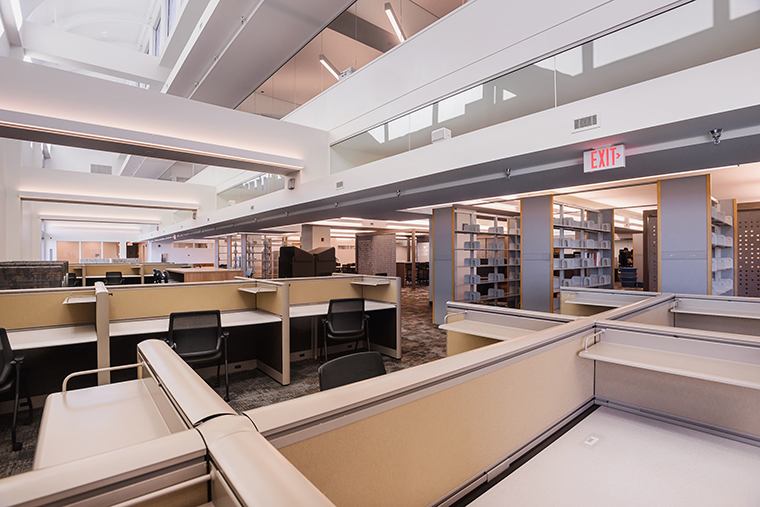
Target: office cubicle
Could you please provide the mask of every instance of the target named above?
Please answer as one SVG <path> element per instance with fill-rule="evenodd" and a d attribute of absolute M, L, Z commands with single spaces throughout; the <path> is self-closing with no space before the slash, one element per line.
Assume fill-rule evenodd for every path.
<path fill-rule="evenodd" d="M 447 302 L 447 313 L 443 324 L 438 327 L 447 332 L 447 357 L 477 348 L 502 342 L 514 340 L 532 333 L 564 324 L 573 321 L 575 317 L 540 312 L 466 303 Z"/>
<path fill-rule="evenodd" d="M 663 307 L 669 314 L 678 296 L 663 294 L 588 318 L 550 317 L 568 320 L 524 335 L 413 368 L 290 401 L 248 411 L 244 414 L 267 441 L 335 505 L 447 505 L 510 469 L 510 465 L 579 414 L 599 405 L 645 415 L 663 422 L 684 425 L 724 437 L 760 445 L 760 340 L 751 336 L 672 327 L 643 322 L 646 316 L 661 316 Z M 451 308 L 453 314 L 466 310 L 460 321 L 498 326 L 501 321 L 513 329 L 517 318 L 540 322 L 540 316 L 514 314 L 481 305 Z M 230 439 L 239 467 L 274 449 L 261 440 L 254 446 L 236 446 Z M 294 304 L 310 292 L 305 282 L 300 295 L 297 288 Z M 252 483 L 263 479 L 261 469 L 248 478 Z M 481 311 L 487 319 L 473 318 Z M 330 290 L 346 290 L 337 285 Z"/>
<path fill-rule="evenodd" d="M 94 286 L 97 281 L 104 282 L 106 272 L 120 272 L 124 280 L 123 284 L 141 284 L 154 282 L 153 273 L 153 269 L 164 270 L 184 266 L 183 264 L 161 263 L 105 263 L 75 263 L 69 265 L 69 271 L 76 275 L 77 283 L 82 286 Z"/>
<path fill-rule="evenodd" d="M 590 316 L 617 308 L 625 307 L 634 303 L 657 296 L 659 293 L 654 292 L 632 291 L 585 288 L 580 287 L 562 287 L 559 294 L 560 306 L 560 315 Z"/>

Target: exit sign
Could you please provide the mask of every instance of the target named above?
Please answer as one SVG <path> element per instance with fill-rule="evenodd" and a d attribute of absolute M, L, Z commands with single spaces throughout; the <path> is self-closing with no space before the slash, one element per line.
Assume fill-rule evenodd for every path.
<path fill-rule="evenodd" d="M 584 172 L 592 172 L 600 170 L 610 169 L 614 168 L 625 167 L 625 146 L 621 144 L 584 152 Z"/>

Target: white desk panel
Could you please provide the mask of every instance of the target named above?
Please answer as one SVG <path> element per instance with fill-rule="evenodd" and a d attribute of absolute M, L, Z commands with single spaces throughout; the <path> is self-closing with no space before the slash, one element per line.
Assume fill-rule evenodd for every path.
<path fill-rule="evenodd" d="M 290 307 L 290 317 L 292 318 L 327 315 L 328 311 L 329 303 L 325 302 L 326 303 L 315 303 L 293 306 Z M 395 309 L 396 305 L 392 303 L 365 300 L 365 311 L 367 312 L 386 309 Z"/>
<path fill-rule="evenodd" d="M 670 507 L 756 506 L 760 497 L 760 448 L 678 426 L 603 407 L 597 410 L 517 470 L 468 505 L 475 507 L 517 506 L 616 507 L 666 505 Z"/>
<path fill-rule="evenodd" d="M 504 341 L 524 336 L 536 332 L 536 330 L 505 326 L 465 319 L 464 320 L 456 321 L 440 325 L 439 329 Z"/>
<path fill-rule="evenodd" d="M 110 337 L 121 336 L 168 332 L 169 322 L 169 317 L 164 318 L 144 319 L 119 322 L 112 322 L 110 325 Z M 222 327 L 234 327 L 270 323 L 277 322 L 281 322 L 281 317 L 257 310 L 246 310 L 233 312 L 221 313 L 221 319 Z"/>
<path fill-rule="evenodd" d="M 94 325 L 82 325 L 78 326 L 71 326 L 7 332 L 12 348 L 15 351 L 30 349 L 95 342 L 97 341 L 96 331 Z"/>

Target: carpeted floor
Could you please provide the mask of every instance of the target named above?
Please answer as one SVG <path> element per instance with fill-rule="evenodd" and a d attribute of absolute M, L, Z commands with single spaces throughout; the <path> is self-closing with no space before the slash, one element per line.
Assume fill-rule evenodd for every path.
<path fill-rule="evenodd" d="M 428 287 L 418 289 L 402 288 L 402 359 L 398 360 L 384 356 L 386 371 L 391 372 L 436 360 L 446 356 L 446 334 L 432 323 L 432 309 L 428 301 Z M 291 384 L 284 387 L 259 370 L 230 374 L 230 405 L 239 412 L 318 392 L 317 370 L 320 364 L 314 360 L 306 360 L 291 364 Z M 26 426 L 18 424 L 18 438 L 25 443 L 20 452 L 11 451 L 11 414 L 0 415 L 0 478 L 31 470 L 42 411 L 41 407 L 35 409 L 33 424 Z M 27 412 L 23 411 L 19 422 L 25 422 Z M 220 394 L 223 387 L 216 389 Z"/>

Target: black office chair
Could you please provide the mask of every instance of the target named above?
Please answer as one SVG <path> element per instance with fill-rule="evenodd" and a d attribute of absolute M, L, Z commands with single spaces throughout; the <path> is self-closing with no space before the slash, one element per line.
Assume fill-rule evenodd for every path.
<path fill-rule="evenodd" d="M 209 311 L 179 312 L 170 314 L 168 337 L 168 343 L 186 363 L 192 366 L 207 364 L 216 362 L 217 368 L 217 386 L 220 386 L 220 367 L 223 359 L 225 367 L 225 401 L 229 401 L 229 390 L 227 344 L 228 332 L 222 332 L 220 310 L 210 310 Z"/>
<path fill-rule="evenodd" d="M 81 286 L 81 280 L 77 280 L 77 277 L 75 273 L 70 272 L 68 273 L 67 274 L 67 286 L 70 287 Z"/>
<path fill-rule="evenodd" d="M 364 298 L 350 298 L 348 299 L 338 299 L 330 300 L 327 317 L 322 319 L 324 334 L 324 360 L 327 361 L 327 346 L 328 340 L 340 342 L 355 341 L 355 349 L 358 345 L 359 341 L 363 339 L 367 339 L 367 350 L 370 351 L 368 317 L 364 311 Z"/>
<path fill-rule="evenodd" d="M 153 283 L 162 283 L 163 279 L 163 277 L 162 273 L 159 269 L 153 268 Z"/>
<path fill-rule="evenodd" d="M 12 447 L 13 451 L 20 451 L 23 445 L 22 441 L 17 443 L 16 430 L 20 396 L 22 389 L 27 403 L 21 403 L 22 406 L 28 406 L 29 410 L 29 421 L 25 424 L 31 424 L 33 415 L 33 407 L 25 381 L 21 369 L 24 357 L 15 355 L 12 351 L 6 330 L 0 327 L 0 359 L 2 359 L 0 374 L 0 394 L 4 394 L 10 392 L 15 386 L 15 393 L 13 417 L 12 422 Z"/>
<path fill-rule="evenodd" d="M 163 273 L 163 283 L 168 283 L 173 282 L 170 278 L 169 274 L 167 270 L 164 270 Z"/>
<path fill-rule="evenodd" d="M 327 390 L 382 375 L 386 373 L 385 367 L 380 353 L 375 351 L 367 351 L 353 354 L 333 359 L 323 364 L 319 367 L 318 374 L 320 391 Z"/>
<path fill-rule="evenodd" d="M 106 275 L 105 285 L 119 285 L 124 283 L 124 279 L 121 272 L 115 271 L 106 272 L 105 277 Z"/>

